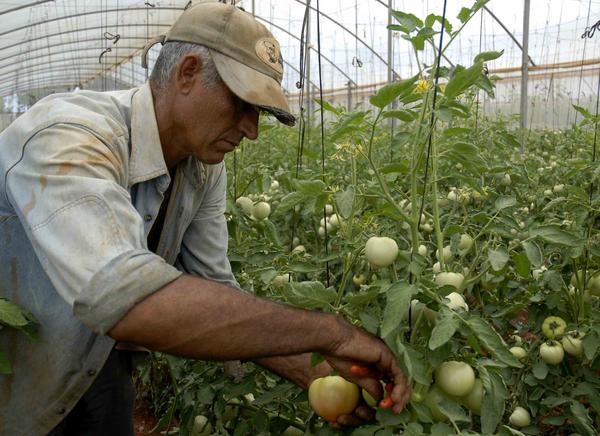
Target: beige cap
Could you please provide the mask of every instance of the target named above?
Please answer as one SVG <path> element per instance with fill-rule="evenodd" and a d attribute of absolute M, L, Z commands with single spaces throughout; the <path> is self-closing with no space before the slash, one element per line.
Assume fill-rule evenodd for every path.
<path fill-rule="evenodd" d="M 208 2 L 195 5 L 185 10 L 166 34 L 155 38 L 148 43 L 142 52 L 142 67 L 147 68 L 147 52 L 154 44 L 175 41 L 200 44 L 208 47 L 220 76 L 231 91 L 243 100 L 273 114 L 278 120 L 287 125 L 295 125 L 295 117 L 292 115 L 281 86 L 283 75 L 283 61 L 278 42 L 264 25 L 255 20 L 250 14 L 235 6 L 217 2 Z"/>

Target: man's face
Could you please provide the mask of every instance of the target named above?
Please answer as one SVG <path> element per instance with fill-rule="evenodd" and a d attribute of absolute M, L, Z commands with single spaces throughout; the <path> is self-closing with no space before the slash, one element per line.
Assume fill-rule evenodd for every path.
<path fill-rule="evenodd" d="M 176 124 L 177 148 L 177 154 L 180 159 L 192 155 L 204 163 L 213 164 L 221 162 L 225 154 L 234 150 L 244 137 L 254 141 L 258 135 L 258 112 L 255 107 L 241 100 L 220 80 L 215 84 L 207 86 L 200 72 L 183 71 L 183 76 L 179 78 L 184 81 L 183 93 L 179 93 L 177 103 L 173 109 L 176 113 L 172 114 Z"/>

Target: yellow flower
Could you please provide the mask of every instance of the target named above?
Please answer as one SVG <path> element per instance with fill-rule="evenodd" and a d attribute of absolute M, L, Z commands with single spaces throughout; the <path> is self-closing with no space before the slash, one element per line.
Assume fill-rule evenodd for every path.
<path fill-rule="evenodd" d="M 417 85 L 415 90 L 417 93 L 421 93 L 426 92 L 429 90 L 430 86 L 429 82 L 427 80 L 421 79 L 417 82 Z"/>

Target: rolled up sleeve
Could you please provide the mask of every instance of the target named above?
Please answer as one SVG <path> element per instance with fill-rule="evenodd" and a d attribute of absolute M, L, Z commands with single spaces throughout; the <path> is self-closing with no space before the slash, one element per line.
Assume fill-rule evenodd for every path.
<path fill-rule="evenodd" d="M 179 276 L 181 272 L 147 249 L 142 218 L 133 206 L 127 188 L 127 146 L 125 137 L 104 138 L 84 127 L 74 124 L 58 123 L 39 132 L 24 145 L 22 159 L 7 172 L 6 185 L 7 195 L 24 226 L 39 259 L 55 289 L 72 308 L 75 316 L 95 333 L 106 334 L 134 305 Z"/>

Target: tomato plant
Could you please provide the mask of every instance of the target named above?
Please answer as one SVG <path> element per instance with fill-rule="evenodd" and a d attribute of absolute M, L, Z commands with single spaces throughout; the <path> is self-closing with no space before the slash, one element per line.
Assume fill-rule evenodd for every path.
<path fill-rule="evenodd" d="M 355 430 L 357 434 L 516 434 L 593 434 L 600 423 L 600 297 L 600 196 L 595 181 L 599 170 L 591 158 L 595 120 L 582 113 L 582 123 L 559 131 L 530 129 L 522 149 L 521 135 L 509 119 L 482 118 L 477 102 L 484 92 L 493 92 L 493 77 L 483 74 L 483 63 L 491 63 L 501 52 L 485 52 L 468 65 L 442 69 L 440 80 L 445 86 L 435 86 L 433 71 L 386 85 L 371 96 L 368 108 L 350 110 L 322 101 L 325 141 L 321 150 L 319 120 L 307 124 L 306 139 L 297 162 L 290 159 L 290 144 L 298 144 L 298 132 L 276 126 L 268 119 L 261 120 L 261 138 L 251 146 L 242 145 L 228 159 L 228 202 L 226 210 L 231 268 L 241 286 L 259 296 L 292 305 L 336 314 L 386 341 L 414 388 L 407 410 L 394 417 L 388 409 L 377 409 L 376 420 Z M 242 363 L 242 376 L 232 377 L 223 365 L 186 361 L 158 356 L 143 377 L 156 379 L 151 385 L 158 415 L 178 418 L 182 431 L 190 430 L 195 416 L 202 413 L 220 434 L 281 434 L 290 427 L 311 434 L 332 434 L 329 424 L 312 412 L 306 392 L 250 362 Z M 398 12 L 400 34 L 407 42 L 441 30 L 436 17 L 417 18 Z M 267 219 L 251 218 L 253 205 L 266 202 L 271 209 Z M 449 362 L 457 362 L 461 376 L 444 377 Z M 467 21 L 479 10 L 475 4 L 460 16 Z M 225 420 L 228 405 L 240 411 L 233 419 Z M 326 157 L 326 172 L 317 157 Z"/>

